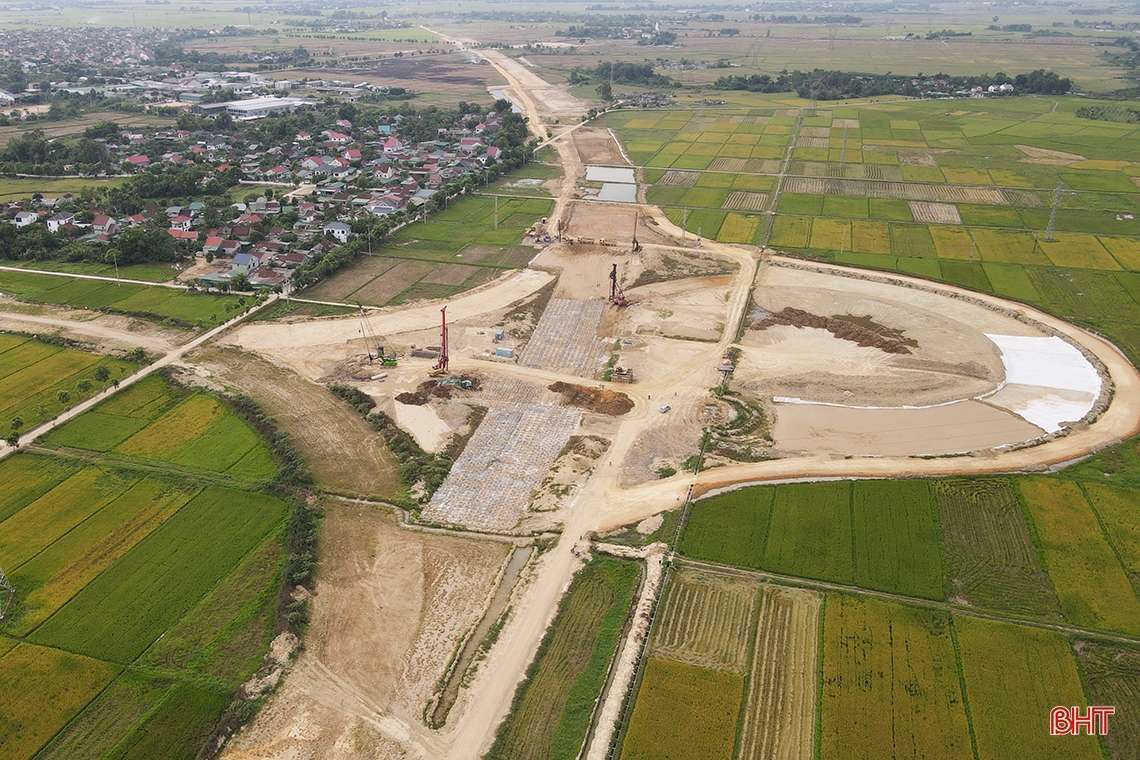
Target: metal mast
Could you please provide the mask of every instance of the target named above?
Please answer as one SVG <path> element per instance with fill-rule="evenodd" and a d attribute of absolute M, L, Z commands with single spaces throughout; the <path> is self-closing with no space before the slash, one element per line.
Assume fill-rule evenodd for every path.
<path fill-rule="evenodd" d="M 1044 240 L 1048 241 L 1052 241 L 1055 222 L 1060 200 L 1062 195 L 1062 190 L 1063 184 L 1058 184 L 1054 196 L 1051 213 Z"/>

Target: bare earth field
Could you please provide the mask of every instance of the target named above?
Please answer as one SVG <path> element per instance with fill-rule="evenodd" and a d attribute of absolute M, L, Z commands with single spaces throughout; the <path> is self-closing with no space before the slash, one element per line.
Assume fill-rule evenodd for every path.
<path fill-rule="evenodd" d="M 319 486 L 336 493 L 391 499 L 399 490 L 398 463 L 386 446 L 381 435 L 362 419 L 356 410 L 324 388 L 309 381 L 288 368 L 253 354 L 230 348 L 206 348 L 192 355 L 190 360 L 212 375 L 224 385 L 251 396 L 288 433 L 310 467 Z"/>
<path fill-rule="evenodd" d="M 594 128 L 579 128 L 573 132 L 574 144 L 583 164 L 594 165 L 626 166 L 630 165 L 619 143 L 611 130 Z"/>
<path fill-rule="evenodd" d="M 272 696 L 253 724 L 235 736 L 221 757 L 235 760 L 313 758 L 397 758 L 422 754 L 431 740 L 422 724 L 422 712 L 463 633 L 480 619 L 510 545 L 402 530 L 391 513 L 379 507 L 338 501 L 326 502 L 322 533 L 322 558 L 305 647 L 281 688 Z"/>
<path fill-rule="evenodd" d="M 56 335 L 72 340 L 92 343 L 102 350 L 130 350 L 139 346 L 152 353 L 164 353 L 193 338 L 191 333 L 127 317 L 41 305 L 15 304 L 5 299 L 0 299 L 0 330 Z"/>

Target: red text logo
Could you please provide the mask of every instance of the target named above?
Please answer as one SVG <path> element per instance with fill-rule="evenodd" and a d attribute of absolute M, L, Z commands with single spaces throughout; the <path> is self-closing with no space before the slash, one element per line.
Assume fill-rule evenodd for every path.
<path fill-rule="evenodd" d="M 1059 706 L 1052 709 L 1050 717 L 1050 733 L 1055 736 L 1064 735 L 1079 735 L 1083 728 L 1088 735 L 1108 735 L 1108 716 L 1114 715 L 1116 707 L 1108 706 L 1095 706 L 1087 708 L 1087 713 L 1083 714 L 1079 707 L 1065 707 Z"/>

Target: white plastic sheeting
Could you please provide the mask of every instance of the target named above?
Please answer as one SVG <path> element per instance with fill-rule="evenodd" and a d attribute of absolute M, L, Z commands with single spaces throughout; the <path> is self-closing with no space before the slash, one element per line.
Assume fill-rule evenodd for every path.
<path fill-rule="evenodd" d="M 1095 368 L 1077 348 L 1058 337 L 1033 337 L 987 334 L 1000 350 L 1005 371 L 1005 381 L 997 391 L 985 398 L 986 402 L 1009 410 L 1049 433 L 1059 430 L 1066 424 L 1079 421 L 1091 410 L 1100 394 L 1102 381 Z"/>

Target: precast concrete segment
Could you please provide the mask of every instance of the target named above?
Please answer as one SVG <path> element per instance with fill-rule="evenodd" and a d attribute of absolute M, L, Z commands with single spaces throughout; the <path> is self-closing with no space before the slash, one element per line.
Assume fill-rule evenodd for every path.
<path fill-rule="evenodd" d="M 606 302 L 598 300 L 551 299 L 521 357 L 520 362 L 523 366 L 557 371 L 585 378 L 593 378 L 606 357 L 605 344 L 597 339 L 597 330 L 600 325 Z"/>
<path fill-rule="evenodd" d="M 580 412 L 569 408 L 528 403 L 493 407 L 482 421 L 441 487 L 437 490 L 423 515 L 425 520 L 452 524 L 480 530 L 500 531 L 512 529 L 526 513 L 533 492 L 539 488 L 546 473 L 579 424 Z"/>

